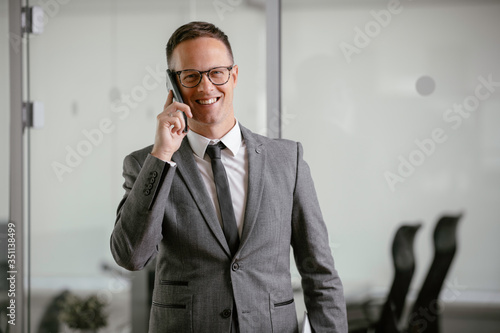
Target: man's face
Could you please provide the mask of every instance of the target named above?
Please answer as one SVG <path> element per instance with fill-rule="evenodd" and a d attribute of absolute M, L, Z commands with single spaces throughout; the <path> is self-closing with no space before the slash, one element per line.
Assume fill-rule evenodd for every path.
<path fill-rule="evenodd" d="M 180 90 L 185 103 L 191 108 L 193 118 L 189 120 L 189 126 L 196 132 L 200 132 L 199 128 L 210 126 L 231 129 L 235 123 L 233 107 L 233 91 L 237 83 L 238 69 L 235 65 L 231 72 L 229 81 L 223 85 L 215 85 L 210 82 L 206 74 L 203 74 L 202 79 L 198 86 L 191 88 L 186 88 L 179 84 Z M 189 69 L 195 69 L 201 71 L 205 71 L 216 67 L 223 66 L 228 67 L 233 65 L 226 46 L 220 41 L 216 39 L 207 37 L 203 37 L 185 41 L 176 46 L 172 55 L 172 64 L 173 70 L 178 71 Z"/>

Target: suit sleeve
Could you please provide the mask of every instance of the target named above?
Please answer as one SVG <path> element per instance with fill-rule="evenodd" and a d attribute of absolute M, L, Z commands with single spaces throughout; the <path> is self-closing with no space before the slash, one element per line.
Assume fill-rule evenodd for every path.
<path fill-rule="evenodd" d="M 346 309 L 341 280 L 335 268 L 328 238 L 327 229 L 323 219 L 309 167 L 302 157 L 303 152 L 301 144 L 297 143 L 297 160 L 296 181 L 293 201 L 292 228 L 292 244 L 297 268 L 301 276 L 305 302 L 310 322 L 314 332 L 326 332 L 347 333 L 347 322 Z"/>
<path fill-rule="evenodd" d="M 156 255 L 158 245 L 162 238 L 162 225 L 165 207 L 169 191 L 176 168 L 148 154 L 142 165 L 134 155 L 128 155 L 125 159 L 123 165 L 123 173 L 125 194 L 118 207 L 116 220 L 110 241 L 111 252 L 117 264 L 129 270 L 139 270 L 145 267 Z"/>

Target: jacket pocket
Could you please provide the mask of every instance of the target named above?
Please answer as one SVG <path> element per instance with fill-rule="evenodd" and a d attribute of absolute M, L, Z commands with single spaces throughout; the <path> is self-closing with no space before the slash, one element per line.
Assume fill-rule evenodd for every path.
<path fill-rule="evenodd" d="M 293 297 L 292 299 L 291 299 L 287 301 L 275 303 L 274 306 L 277 307 L 288 305 L 293 303 L 294 301 Z"/>
<path fill-rule="evenodd" d="M 165 280 L 160 280 L 160 285 L 178 286 L 188 286 L 188 281 L 183 281 Z"/>
<path fill-rule="evenodd" d="M 279 294 L 270 294 L 270 314 L 273 332 L 277 332 L 290 333 L 298 332 L 298 326 L 297 317 L 293 295 L 292 293 L 281 293 Z"/>
<path fill-rule="evenodd" d="M 187 307 L 187 305 L 185 304 L 166 304 L 155 302 L 153 300 L 152 305 L 155 306 L 162 308 L 177 309 L 186 309 Z"/>
<path fill-rule="evenodd" d="M 192 295 L 188 294 L 158 294 L 154 293 L 150 317 L 150 332 L 182 332 L 191 333 L 193 332 L 192 313 Z"/>

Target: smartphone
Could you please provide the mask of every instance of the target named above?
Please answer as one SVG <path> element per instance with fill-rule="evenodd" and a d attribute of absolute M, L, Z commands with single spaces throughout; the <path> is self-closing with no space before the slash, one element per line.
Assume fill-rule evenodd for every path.
<path fill-rule="evenodd" d="M 173 96 L 176 101 L 180 103 L 184 103 L 179 89 L 177 83 L 177 81 L 176 74 L 169 69 L 167 69 L 167 76 L 166 74 L 167 80 L 167 89 L 173 91 Z M 187 132 L 188 130 L 188 125 L 186 113 L 182 112 L 184 119 L 185 123 L 185 127 L 183 131 L 183 132 Z"/>

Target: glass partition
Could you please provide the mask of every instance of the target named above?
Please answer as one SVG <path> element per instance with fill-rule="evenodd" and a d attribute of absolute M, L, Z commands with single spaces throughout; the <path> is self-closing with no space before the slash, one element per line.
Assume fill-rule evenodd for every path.
<path fill-rule="evenodd" d="M 441 214 L 462 212 L 464 216 L 459 225 L 459 250 L 448 276 L 448 289 L 442 295 L 449 304 L 466 299 L 488 303 L 487 291 L 500 292 L 500 265 L 492 264 L 494 254 L 499 252 L 500 216 L 500 88 L 499 3 L 494 1 L 464 2 L 450 1 L 308 1 L 282 0 L 282 73 L 283 90 L 282 131 L 284 137 L 301 141 L 305 148 L 305 158 L 310 164 L 323 211 L 330 233 L 331 247 L 350 302 L 372 295 L 384 297 L 391 284 L 393 273 L 390 246 L 397 227 L 403 223 L 423 223 L 415 242 L 417 269 L 412 290 L 418 290 L 433 256 L 432 231 Z"/>
<path fill-rule="evenodd" d="M 265 12 L 263 6 L 249 2 L 234 2 L 221 7 L 216 2 L 196 1 L 74 1 L 40 2 L 45 12 L 45 33 L 30 38 L 30 78 L 31 99 L 44 103 L 45 115 L 45 128 L 31 131 L 31 248 L 32 278 L 31 326 L 33 333 L 43 325 L 49 306 L 57 306 L 56 299 L 66 291 L 80 295 L 95 295 L 108 302 L 107 310 L 110 314 L 108 325 L 98 332 L 145 332 L 148 317 L 146 297 L 148 285 L 147 272 L 132 273 L 123 271 L 114 262 L 110 254 L 109 239 L 114 224 L 116 209 L 123 194 L 122 161 L 127 154 L 153 143 L 156 123 L 156 115 L 162 111 L 167 93 L 165 86 L 165 45 L 171 33 L 179 26 L 192 20 L 203 20 L 212 22 L 228 34 L 239 69 L 239 80 L 235 98 L 235 113 L 241 123 L 257 132 L 265 133 Z"/>

